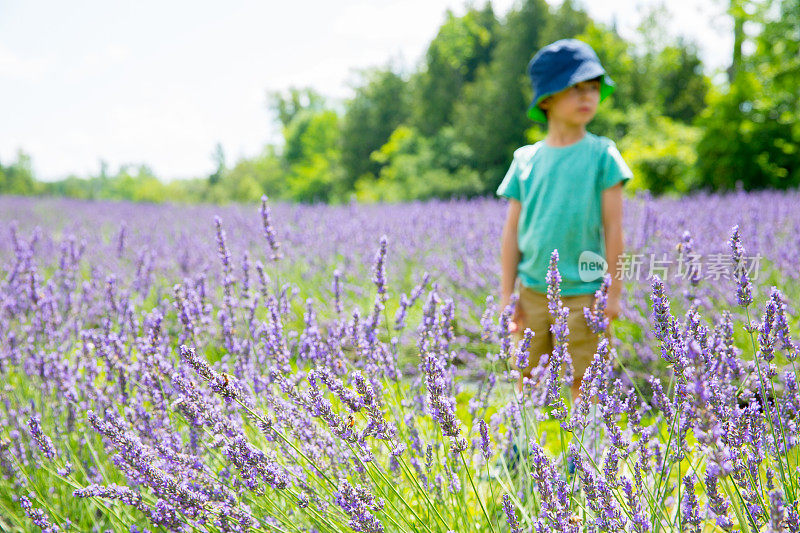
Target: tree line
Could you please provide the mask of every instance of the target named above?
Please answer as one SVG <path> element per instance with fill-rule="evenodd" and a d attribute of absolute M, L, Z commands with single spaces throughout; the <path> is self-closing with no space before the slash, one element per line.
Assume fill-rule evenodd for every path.
<path fill-rule="evenodd" d="M 16 160 L 0 167 L 0 192 L 11 194 L 45 194 L 80 198 L 199 202 L 256 201 L 264 193 L 274 199 L 304 202 L 392 201 L 492 195 L 503 177 L 515 148 L 542 139 L 546 131 L 525 116 L 531 93 L 525 65 L 538 48 L 557 39 L 573 37 L 589 42 L 618 86 L 614 95 L 602 104 L 589 130 L 615 140 L 635 175 L 628 188 L 649 190 L 654 194 L 681 194 L 699 190 L 790 188 L 800 185 L 800 2 L 796 0 L 730 0 L 727 13 L 733 22 L 734 40 L 727 73 L 712 80 L 704 70 L 696 44 L 682 38 L 670 39 L 662 30 L 668 15 L 662 7 L 651 10 L 639 23 L 637 44 L 621 38 L 616 29 L 593 20 L 571 0 L 553 8 L 543 0 L 525 0 L 500 19 L 489 4 L 470 8 L 460 17 L 449 11 L 417 68 L 407 73 L 391 64 L 363 71 L 351 99 L 338 103 L 307 87 L 268 94 L 268 105 L 282 132 L 282 143 L 265 145 L 262 153 L 228 164 L 219 144 L 213 154 L 215 172 L 194 179 L 162 181 L 145 165 L 126 165 L 111 174 L 104 163 L 98 175 L 44 182 L 34 179 L 29 157 L 20 151 Z"/>

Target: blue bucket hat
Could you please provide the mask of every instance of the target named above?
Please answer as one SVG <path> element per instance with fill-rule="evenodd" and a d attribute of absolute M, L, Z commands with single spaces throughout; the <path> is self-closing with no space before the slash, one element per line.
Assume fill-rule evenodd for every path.
<path fill-rule="evenodd" d="M 545 113 L 537 105 L 545 98 L 580 82 L 600 78 L 600 102 L 614 92 L 615 84 L 606 73 L 593 49 L 587 43 L 574 39 L 562 39 L 546 46 L 539 50 L 529 63 L 527 71 L 530 78 L 534 94 L 532 103 L 528 110 L 528 116 L 535 121 L 546 123 L 547 119 Z"/>

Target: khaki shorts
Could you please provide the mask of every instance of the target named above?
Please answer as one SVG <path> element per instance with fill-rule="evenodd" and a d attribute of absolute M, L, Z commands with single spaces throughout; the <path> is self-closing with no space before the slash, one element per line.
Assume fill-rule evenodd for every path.
<path fill-rule="evenodd" d="M 513 336 L 515 342 L 519 342 L 526 327 L 534 332 L 529 349 L 529 367 L 522 372 L 526 377 L 538 363 L 542 354 L 551 353 L 553 349 L 553 339 L 550 330 L 553 319 L 549 312 L 546 294 L 537 292 L 522 285 L 518 304 L 522 312 L 522 320 Z M 594 302 L 594 294 L 572 296 L 562 296 L 561 299 L 564 306 L 569 308 L 568 325 L 569 330 L 568 341 L 568 352 L 573 360 L 575 382 L 581 379 L 593 360 L 600 337 L 590 329 L 585 319 L 583 307 L 591 308 Z"/>

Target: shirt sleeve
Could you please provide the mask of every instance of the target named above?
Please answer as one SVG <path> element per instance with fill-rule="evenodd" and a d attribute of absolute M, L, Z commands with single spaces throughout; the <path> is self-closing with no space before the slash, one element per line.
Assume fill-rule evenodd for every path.
<path fill-rule="evenodd" d="M 496 192 L 497 195 L 511 199 L 515 199 L 521 202 L 520 175 L 520 166 L 516 154 L 504 178 Z"/>
<path fill-rule="evenodd" d="M 615 185 L 621 181 L 623 185 L 634 175 L 621 155 L 613 141 L 608 141 L 608 144 L 603 153 L 601 159 L 601 190 L 604 190 Z"/>

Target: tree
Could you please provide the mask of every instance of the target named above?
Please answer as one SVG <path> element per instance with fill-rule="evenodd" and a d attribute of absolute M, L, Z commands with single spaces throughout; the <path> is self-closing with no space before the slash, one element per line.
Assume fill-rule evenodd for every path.
<path fill-rule="evenodd" d="M 325 100 L 320 94 L 310 88 L 296 88 L 292 87 L 285 93 L 275 91 L 268 93 L 267 99 L 269 109 L 275 113 L 278 120 L 283 127 L 287 127 L 299 112 L 303 110 L 319 111 L 325 108 Z"/>
<path fill-rule="evenodd" d="M 380 165 L 370 159 L 370 154 L 381 147 L 387 140 L 396 127 L 405 122 L 409 115 L 407 82 L 390 68 L 364 71 L 361 75 L 362 85 L 356 88 L 354 97 L 348 101 L 342 122 L 341 141 L 341 162 L 344 173 L 344 187 L 350 190 L 358 178 L 367 174 L 377 176 L 380 170 Z"/>
<path fill-rule="evenodd" d="M 480 10 L 470 9 L 462 17 L 457 17 L 448 9 L 445 21 L 428 47 L 423 70 L 413 78 L 412 123 L 423 135 L 432 136 L 441 128 L 451 123 L 453 105 L 459 99 L 463 85 L 474 80 L 478 67 L 489 62 L 497 37 L 498 22 L 489 2 Z"/>
<path fill-rule="evenodd" d="M 454 113 L 454 126 L 457 138 L 468 146 L 474 158 L 473 166 L 484 177 L 485 191 L 493 191 L 501 181 L 515 149 L 526 142 L 525 130 L 532 124 L 526 113 L 531 97 L 531 89 L 526 73 L 527 62 L 543 44 L 541 37 L 542 28 L 546 27 L 549 16 L 549 10 L 545 0 L 526 0 L 520 7 L 510 12 L 505 23 L 498 32 L 498 41 L 489 64 L 478 68 L 475 81 L 465 86 L 460 100 L 456 103 Z"/>
<path fill-rule="evenodd" d="M 0 164 L 0 193 L 16 195 L 28 195 L 36 193 L 37 185 L 33 176 L 31 158 L 21 150 L 18 150 L 16 161 L 9 166 L 4 167 Z"/>
<path fill-rule="evenodd" d="M 761 33 L 754 38 L 755 50 L 751 55 L 742 57 L 734 79 L 726 91 L 714 92 L 709 106 L 702 116 L 700 123 L 704 128 L 704 133 L 698 144 L 698 168 L 703 184 L 716 189 L 733 189 L 738 182 L 747 190 L 765 188 L 788 188 L 800 185 L 800 98 L 796 89 L 800 84 L 800 4 L 794 0 L 778 0 L 771 2 L 767 1 L 755 11 L 762 14 Z"/>
<path fill-rule="evenodd" d="M 287 173 L 283 170 L 280 158 L 274 146 L 267 145 L 261 154 L 251 158 L 241 158 L 226 174 L 224 184 L 231 184 L 231 189 L 233 193 L 231 197 L 234 201 L 256 201 L 264 194 L 274 199 L 286 199 L 288 194 L 286 181 Z"/>
<path fill-rule="evenodd" d="M 472 158 L 468 148 L 457 140 L 452 127 L 444 127 L 432 137 L 425 137 L 413 128 L 406 126 L 400 126 L 394 131 L 385 145 L 372 154 L 372 158 L 383 165 L 378 179 L 361 178 L 355 185 L 356 197 L 361 201 L 405 201 L 435 197 L 442 198 L 457 196 L 473 196 L 482 192 L 482 185 L 479 174 L 466 164 Z"/>
<path fill-rule="evenodd" d="M 710 86 L 710 80 L 704 75 L 696 46 L 679 39 L 675 45 L 667 46 L 660 51 L 656 59 L 657 100 L 656 104 L 660 106 L 664 115 L 686 123 L 691 123 L 695 118 L 706 106 L 706 99 Z"/>
<path fill-rule="evenodd" d="M 217 142 L 215 149 L 212 155 L 212 159 L 215 164 L 216 170 L 208 177 L 209 185 L 213 187 L 215 185 L 221 180 L 226 168 L 224 151 L 221 143 Z"/>
<path fill-rule="evenodd" d="M 305 202 L 330 202 L 340 196 L 343 191 L 341 164 L 341 153 L 339 149 L 340 131 L 340 119 L 334 110 L 315 111 L 305 110 L 297 114 L 285 130 L 285 147 L 283 157 L 288 166 L 287 179 L 288 196 L 294 200 Z"/>

